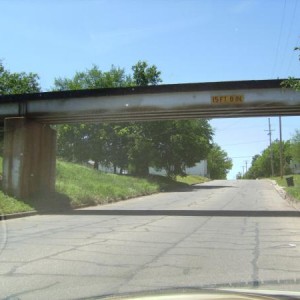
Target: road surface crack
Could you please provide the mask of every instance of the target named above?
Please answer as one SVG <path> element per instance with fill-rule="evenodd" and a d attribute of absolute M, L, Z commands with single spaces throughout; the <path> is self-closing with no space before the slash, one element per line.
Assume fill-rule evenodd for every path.
<path fill-rule="evenodd" d="M 252 278 L 253 286 L 257 287 L 258 286 L 260 285 L 259 280 L 259 273 L 258 264 L 258 260 L 260 253 L 259 247 L 260 249 L 259 232 L 258 223 L 255 223 L 255 246 L 253 252 L 253 259 L 251 263 L 252 263 Z"/>

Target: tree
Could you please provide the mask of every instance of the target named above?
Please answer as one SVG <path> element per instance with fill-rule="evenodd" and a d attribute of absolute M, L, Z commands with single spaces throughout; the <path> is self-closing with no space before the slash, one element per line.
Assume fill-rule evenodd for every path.
<path fill-rule="evenodd" d="M 251 179 L 265 177 L 269 177 L 272 175 L 271 164 L 271 149 L 273 153 L 274 176 L 280 176 L 280 141 L 276 140 L 268 147 L 263 151 L 261 155 L 255 155 L 252 160 L 252 164 L 251 166 L 245 175 L 245 177 Z M 282 143 L 284 163 L 284 172 L 289 174 L 290 170 L 289 167 L 289 163 L 291 159 L 291 150 L 290 143 L 291 142 L 287 141 Z"/>
<path fill-rule="evenodd" d="M 158 169 L 165 169 L 168 177 L 175 178 L 177 175 L 186 176 L 186 168 L 195 166 L 196 163 L 203 159 L 206 159 L 212 143 L 213 130 L 207 120 L 201 119 L 195 120 L 186 120 L 162 121 L 149 124 L 150 128 L 152 143 L 154 157 L 153 159 L 152 166 Z"/>
<path fill-rule="evenodd" d="M 156 134 L 156 133 L 151 132 L 151 124 L 143 122 L 132 122 L 130 125 L 130 138 L 128 150 L 128 156 L 130 172 L 136 175 L 141 175 L 143 176 L 148 175 L 150 165 L 151 165 L 154 157 L 154 153 L 152 142 L 152 136 Z M 133 77 L 132 86 L 141 86 L 156 85 L 163 81 L 160 76 L 161 72 L 157 70 L 157 68 L 155 65 L 149 66 L 147 62 L 143 61 L 138 61 L 132 68 L 133 73 Z"/>
<path fill-rule="evenodd" d="M 155 85 L 160 84 L 158 83 L 162 82 L 160 75 L 161 75 L 161 72 L 157 70 L 157 68 L 155 65 L 149 66 L 147 62 L 143 61 L 137 61 L 139 62 L 132 67 L 133 73 L 134 86 L 135 85 L 140 86 Z"/>
<path fill-rule="evenodd" d="M 293 77 L 289 77 L 286 81 L 285 79 L 281 84 L 282 86 L 287 88 L 291 88 L 297 91 L 300 91 L 300 80 Z M 295 47 L 294 50 L 296 51 L 300 51 L 300 47 Z M 299 62 L 300 60 L 300 54 L 299 56 Z"/>
<path fill-rule="evenodd" d="M 296 130 L 296 132 L 292 138 L 291 141 L 291 155 L 293 160 L 297 162 L 300 162 L 300 130 Z"/>
<path fill-rule="evenodd" d="M 135 138 L 130 140 L 134 143 L 129 149 L 129 159 L 131 167 L 131 171 L 135 174 L 140 175 L 148 175 L 149 166 L 166 170 L 168 177 L 174 178 L 178 175 L 186 175 L 185 171 L 186 167 L 192 167 L 198 162 L 206 157 L 210 148 L 210 144 L 212 140 L 213 131 L 207 120 L 187 120 L 183 121 L 170 121 L 150 122 L 134 123 L 134 125 Z M 159 84 L 162 81 L 160 77 L 161 73 L 154 65 L 149 66 L 147 62 L 140 61 L 132 67 L 133 75 L 134 85 L 142 85 L 142 86 Z"/>
<path fill-rule="evenodd" d="M 165 169 L 169 177 L 174 177 L 178 175 L 185 175 L 185 168 L 193 166 L 208 155 L 212 138 L 213 132 L 207 120 L 189 120 L 187 121 L 134 122 L 115 124 L 108 124 L 104 123 L 89 125 L 84 124 L 74 125 L 63 125 L 58 127 L 58 154 L 67 160 L 80 161 L 91 159 L 105 165 L 113 165 L 115 172 L 118 166 L 121 170 L 127 168 L 133 175 L 148 175 L 150 165 L 159 169 Z M 142 61 L 140 61 L 132 67 L 133 75 L 126 75 L 124 70 L 113 66 L 109 72 L 103 72 L 96 66 L 84 72 L 77 72 L 72 79 L 56 79 L 54 89 L 58 90 L 92 88 L 149 85 L 161 83 L 160 73 L 155 66 Z"/>
<path fill-rule="evenodd" d="M 252 158 L 252 162 L 251 167 L 250 167 L 245 175 L 245 178 L 254 179 L 264 177 L 264 173 L 265 175 L 263 166 L 262 168 L 262 163 L 263 159 L 262 159 L 261 155 L 256 155 Z"/>
<path fill-rule="evenodd" d="M 103 126 L 98 124 L 86 125 L 88 124 L 75 124 L 73 125 L 62 125 L 58 126 L 57 131 L 57 152 L 58 156 L 63 158 L 66 160 L 76 162 L 83 162 L 89 159 L 92 159 L 99 162 L 99 157 L 103 156 L 104 152 L 102 145 L 103 135 Z"/>
<path fill-rule="evenodd" d="M 0 62 L 0 95 L 11 94 L 16 94 L 29 93 L 40 92 L 39 77 L 37 74 L 33 73 L 27 73 L 23 72 L 19 73 L 13 73 L 6 69 L 4 67 L 1 61 Z"/>
<path fill-rule="evenodd" d="M 29 93 L 40 92 L 40 86 L 38 81 L 39 79 L 38 75 L 34 73 L 27 73 L 23 72 L 19 73 L 13 73 L 6 69 L 4 67 L 0 60 L 0 95 L 13 94 Z M 0 130 L 0 155 L 2 154 L 3 148 L 3 132 L 4 131 Z"/>
<path fill-rule="evenodd" d="M 67 160 L 79 162 L 85 161 L 91 159 L 102 164 L 108 166 L 111 162 L 115 169 L 119 166 L 123 168 L 128 163 L 120 160 L 127 155 L 126 147 L 124 147 L 124 135 L 121 131 L 121 125 L 101 123 L 99 124 L 89 124 L 63 125 L 57 126 L 58 136 L 58 155 Z M 53 90 L 72 90 L 102 88 L 117 87 L 124 87 L 132 84 L 132 77 L 125 74 L 125 70 L 114 66 L 113 65 L 109 71 L 103 72 L 95 65 L 90 69 L 85 70 L 87 71 L 76 72 L 72 79 L 64 78 L 55 79 Z"/>
<path fill-rule="evenodd" d="M 64 78 L 58 78 L 54 80 L 54 85 L 53 90 L 57 91 L 70 90 L 90 89 L 101 88 L 106 88 L 123 87 L 131 85 L 133 81 L 131 77 L 125 74 L 125 70 L 121 68 L 112 65 L 110 70 L 105 72 L 101 71 L 98 66 L 94 65 L 91 69 L 87 69 L 86 71 L 76 72 L 72 79 Z"/>
<path fill-rule="evenodd" d="M 238 172 L 236 176 L 237 181 L 238 180 L 242 179 L 242 175 L 241 172 Z"/>
<path fill-rule="evenodd" d="M 232 167 L 232 162 L 231 158 L 229 158 L 227 153 L 223 150 L 222 150 L 220 146 L 214 143 L 209 153 L 208 158 L 208 169 L 210 176 L 211 179 L 226 179 L 227 174 L 230 170 Z"/>
<path fill-rule="evenodd" d="M 144 130 L 145 124 L 132 122 L 131 123 L 115 124 L 104 124 L 106 123 L 87 125 L 71 125 L 58 127 L 58 154 L 64 158 L 70 160 L 79 161 L 91 159 L 98 161 L 105 165 L 113 165 L 115 171 L 118 166 L 122 170 L 130 164 L 134 174 L 146 174 L 150 161 L 144 153 L 150 153 L 150 147 L 142 137 L 145 136 Z M 156 84 L 161 81 L 160 77 L 160 73 L 154 65 L 150 66 L 145 62 L 140 61 L 132 67 L 133 73 L 133 77 L 125 74 L 125 70 L 114 66 L 107 72 L 102 72 L 95 64 L 92 68 L 82 72 L 77 72 L 72 79 L 64 78 L 55 79 L 53 90 L 71 90 L 101 88 L 108 88 Z"/>

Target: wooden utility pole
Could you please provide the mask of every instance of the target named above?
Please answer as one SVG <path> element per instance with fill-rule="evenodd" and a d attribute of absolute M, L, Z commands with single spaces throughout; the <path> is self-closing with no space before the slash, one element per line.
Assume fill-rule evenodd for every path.
<path fill-rule="evenodd" d="M 279 125 L 280 141 L 280 176 L 282 180 L 284 174 L 283 161 L 283 153 L 282 136 L 282 129 L 281 116 L 279 116 Z"/>
<path fill-rule="evenodd" d="M 274 130 L 271 130 L 271 125 L 270 118 L 268 118 L 269 129 L 264 131 L 268 131 L 269 138 L 270 148 L 270 154 L 271 170 L 271 174 L 273 178 L 274 175 L 274 170 L 273 155 L 272 143 L 272 139 L 271 132 Z"/>

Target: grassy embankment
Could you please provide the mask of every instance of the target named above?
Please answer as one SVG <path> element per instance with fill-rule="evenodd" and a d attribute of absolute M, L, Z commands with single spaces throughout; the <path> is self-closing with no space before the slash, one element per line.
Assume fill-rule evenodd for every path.
<path fill-rule="evenodd" d="M 283 187 L 287 193 L 295 199 L 299 201 L 300 201 L 300 175 L 297 175 L 293 174 L 295 175 L 284 176 L 283 180 L 279 177 L 277 177 L 271 178 L 276 181 L 278 185 Z M 294 184 L 294 186 L 293 187 L 289 187 L 287 186 L 286 177 L 288 177 L 293 176 Z"/>
<path fill-rule="evenodd" d="M 209 179 L 208 178 L 195 175 L 189 175 L 185 177 L 177 176 L 176 181 L 179 182 L 185 183 L 189 185 L 197 184 L 202 183 L 209 181 Z"/>
<path fill-rule="evenodd" d="M 25 202 L 15 199 L 6 195 L 0 190 L 0 215 L 3 213 L 10 214 L 8 213 L 20 212 L 31 211 L 34 209 L 30 205 L 25 203 Z M 0 175 L 2 172 L 2 157 L 0 157 Z"/>
<path fill-rule="evenodd" d="M 106 174 L 81 165 L 74 164 L 61 161 L 57 161 L 56 194 L 48 197 L 56 197 L 56 206 L 61 200 L 67 202 L 74 208 L 86 205 L 104 204 L 117 201 L 123 200 L 134 197 L 156 193 L 161 191 L 174 190 L 178 188 L 188 188 L 189 185 L 206 181 L 203 177 L 197 176 L 178 177 L 176 182 L 161 176 L 151 176 L 147 178 L 140 178 L 122 175 Z M 29 211 L 36 209 L 42 209 L 41 205 L 49 203 L 49 201 L 39 198 L 25 202 L 13 198 L 6 195 L 0 191 L 0 213 L 9 213 Z M 0 157 L 0 166 L 2 166 L 2 160 Z"/>

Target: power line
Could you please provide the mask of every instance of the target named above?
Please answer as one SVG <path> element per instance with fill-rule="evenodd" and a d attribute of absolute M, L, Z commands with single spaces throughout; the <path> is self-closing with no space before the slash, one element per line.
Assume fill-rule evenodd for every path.
<path fill-rule="evenodd" d="M 230 125 L 229 123 L 226 127 L 218 128 L 214 127 L 214 130 L 216 130 L 216 132 L 224 131 L 228 131 L 228 128 L 232 127 L 241 122 L 244 122 L 245 120 L 245 118 L 241 117 L 238 118 L 240 119 Z M 247 124 L 243 125 L 242 123 L 241 126 L 235 127 L 235 131 L 238 130 L 242 131 L 244 127 L 245 128 L 248 129 L 249 127 L 249 125 Z M 251 128 L 258 128 L 262 126 L 260 123 L 259 125 L 251 126 Z M 263 117 L 256 117 L 258 119 Z M 262 106 L 262 104 L 259 105 Z M 242 110 L 241 111 L 242 113 Z"/>
<path fill-rule="evenodd" d="M 294 58 L 298 59 L 296 58 L 296 54 L 295 51 L 292 51 L 290 57 L 289 63 L 288 64 L 287 73 L 290 73 L 290 69 L 292 64 L 292 59 Z M 299 42 L 299 38 L 297 36 L 297 40 L 296 38 L 294 45 L 296 46 Z"/>
<path fill-rule="evenodd" d="M 279 124 L 280 140 L 280 176 L 282 180 L 283 176 L 284 170 L 283 165 L 283 153 L 282 136 L 282 125 L 281 116 L 279 116 Z"/>
<path fill-rule="evenodd" d="M 272 73 L 272 77 L 276 76 L 275 75 L 276 68 L 277 66 L 278 54 L 281 40 L 282 32 L 283 25 L 285 17 L 286 4 L 286 0 L 284 2 L 283 12 L 282 15 L 280 28 L 278 41 L 277 44 L 275 55 L 275 61 L 273 67 Z"/>
<path fill-rule="evenodd" d="M 241 145 L 246 144 L 252 144 L 256 143 L 265 142 L 265 140 L 260 140 L 258 141 L 245 142 L 241 143 L 228 144 L 222 145 L 222 147 L 227 146 Z"/>
<path fill-rule="evenodd" d="M 284 48 L 283 54 L 286 58 L 287 49 L 290 39 L 291 33 L 294 23 L 295 16 L 297 8 L 297 0 L 295 0 L 294 3 L 293 12 L 291 20 L 289 25 L 288 32 L 285 45 Z M 282 66 L 285 60 L 284 57 L 280 60 L 279 72 L 282 68 Z M 288 52 L 291 53 L 291 52 L 292 51 Z M 291 48 L 290 50 L 292 50 Z"/>

